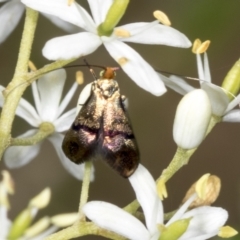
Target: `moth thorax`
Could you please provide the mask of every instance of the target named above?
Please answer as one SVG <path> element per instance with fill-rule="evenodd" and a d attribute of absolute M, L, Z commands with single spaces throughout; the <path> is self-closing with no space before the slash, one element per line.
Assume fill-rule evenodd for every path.
<path fill-rule="evenodd" d="M 109 98 L 110 97 L 117 91 L 118 91 L 119 87 L 118 89 L 118 84 L 115 80 L 111 79 L 101 79 L 98 83 L 98 87 L 100 90 L 102 94 L 105 98 Z"/>

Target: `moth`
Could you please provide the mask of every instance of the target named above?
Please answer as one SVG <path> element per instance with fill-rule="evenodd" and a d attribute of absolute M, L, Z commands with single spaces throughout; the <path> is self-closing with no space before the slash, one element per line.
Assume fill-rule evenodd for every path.
<path fill-rule="evenodd" d="M 113 68 L 106 68 L 101 77 L 92 83 L 91 94 L 80 110 L 77 116 L 64 138 L 62 145 L 63 151 L 68 158 L 75 163 L 78 164 L 94 159 L 101 159 L 119 173 L 122 177 L 126 178 L 133 174 L 139 163 L 139 153 L 137 145 L 131 125 L 124 104 L 125 97 L 120 94 L 120 90 L 117 81 L 113 79 L 115 76 L 115 72 Z"/>

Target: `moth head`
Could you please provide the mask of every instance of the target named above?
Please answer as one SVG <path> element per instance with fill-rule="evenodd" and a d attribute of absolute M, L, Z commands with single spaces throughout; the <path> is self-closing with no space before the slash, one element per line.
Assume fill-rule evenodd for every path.
<path fill-rule="evenodd" d="M 118 67 L 112 68 L 114 67 L 106 67 L 106 69 L 100 72 L 100 75 L 101 79 L 114 79 L 116 76 L 116 70 L 120 70 L 119 69 Z"/>

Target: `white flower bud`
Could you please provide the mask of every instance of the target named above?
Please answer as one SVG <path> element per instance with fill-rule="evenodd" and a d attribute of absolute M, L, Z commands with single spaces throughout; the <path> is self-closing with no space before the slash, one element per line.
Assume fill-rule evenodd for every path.
<path fill-rule="evenodd" d="M 192 149 L 197 147 L 201 143 L 205 136 L 209 123 L 211 116 L 211 106 L 210 101 L 205 91 L 201 90 L 202 89 L 198 89 L 190 92 L 183 97 L 178 106 L 176 112 L 173 129 L 173 135 L 174 139 L 178 146 L 184 149 Z"/>
<path fill-rule="evenodd" d="M 51 218 L 51 222 L 55 225 L 59 227 L 66 227 L 73 224 L 73 223 L 77 221 L 78 217 L 78 213 L 68 213 L 66 214 L 60 214 L 55 216 Z"/>
<path fill-rule="evenodd" d="M 36 196 L 32 199 L 31 200 L 29 204 L 31 207 L 35 207 L 39 209 L 45 208 L 49 203 L 51 196 L 51 192 L 50 188 L 47 187 Z"/>

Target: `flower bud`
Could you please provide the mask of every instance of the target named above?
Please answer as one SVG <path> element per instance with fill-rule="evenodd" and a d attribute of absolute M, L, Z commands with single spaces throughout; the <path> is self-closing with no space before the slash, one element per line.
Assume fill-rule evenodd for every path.
<path fill-rule="evenodd" d="M 195 208 L 201 206 L 211 205 L 214 201 L 215 202 L 219 194 L 221 187 L 221 180 L 217 176 L 208 174 L 204 174 L 198 181 L 193 184 L 187 192 L 182 202 L 183 203 L 185 203 L 196 191 L 198 196 L 195 201 L 193 201 L 189 208 Z"/>
<path fill-rule="evenodd" d="M 27 208 L 21 212 L 15 219 L 10 229 L 9 234 L 7 239 L 18 239 L 25 231 L 30 225 L 33 219 L 33 216 L 31 208 Z"/>
<path fill-rule="evenodd" d="M 205 136 L 209 123 L 211 116 L 211 105 L 208 97 L 206 93 L 202 89 L 198 89 L 190 92 L 183 97 L 178 106 L 176 112 L 173 129 L 173 136 L 175 141 L 177 145 L 183 149 L 192 149 L 198 147 L 203 140 Z"/>
<path fill-rule="evenodd" d="M 29 204 L 31 207 L 35 207 L 39 209 L 45 208 L 49 203 L 51 196 L 51 192 L 50 188 L 45 188 L 45 189 L 32 199 L 31 200 Z"/>
<path fill-rule="evenodd" d="M 240 60 L 238 60 L 230 70 L 227 74 L 223 81 L 222 86 L 222 88 L 226 90 L 226 93 L 230 100 L 232 100 L 233 99 L 235 95 L 237 95 L 240 89 Z"/>
<path fill-rule="evenodd" d="M 59 227 L 66 227 L 70 225 L 71 225 L 77 221 L 79 214 L 77 213 L 68 213 L 66 214 L 60 214 L 53 217 L 51 219 L 52 224 L 53 224 Z"/>

